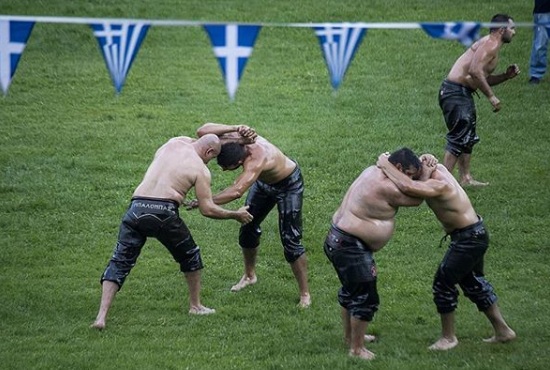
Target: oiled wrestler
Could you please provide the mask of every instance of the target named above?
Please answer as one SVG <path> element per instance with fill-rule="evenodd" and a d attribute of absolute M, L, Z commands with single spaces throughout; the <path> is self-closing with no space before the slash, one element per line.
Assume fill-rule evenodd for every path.
<path fill-rule="evenodd" d="M 189 314 L 206 314 L 215 313 L 213 309 L 203 306 L 200 301 L 200 272 L 203 267 L 199 248 L 195 243 L 189 230 L 179 215 L 178 208 L 184 201 L 190 189 L 194 188 L 201 214 L 207 217 L 217 219 L 234 219 L 242 223 L 249 223 L 254 218 L 248 212 L 246 207 L 242 207 L 236 211 L 227 210 L 214 204 L 210 187 L 211 175 L 206 164 L 220 153 L 221 143 L 216 135 L 207 135 L 199 139 L 194 139 L 184 136 L 172 138 L 158 149 L 142 181 L 135 190 L 130 204 L 120 224 L 118 240 L 111 258 L 101 278 L 102 292 L 100 307 L 92 327 L 101 330 L 105 328 L 107 314 L 116 295 L 123 285 L 128 275 L 135 264 L 148 237 L 155 237 L 167 248 L 185 276 L 188 285 L 190 306 Z"/>
<path fill-rule="evenodd" d="M 373 165 L 364 170 L 348 189 L 340 206 L 332 218 L 332 224 L 325 241 L 324 250 L 335 269 L 342 285 L 338 293 L 338 300 L 341 307 L 341 313 L 344 331 L 344 339 L 349 345 L 349 355 L 369 360 L 376 356 L 365 347 L 365 341 L 373 340 L 372 336 L 365 336 L 366 329 L 378 308 L 379 300 L 376 284 L 376 265 L 373 254 L 385 246 L 394 232 L 396 211 L 402 206 L 418 206 L 422 200 L 404 195 L 380 169 Z M 409 148 L 402 148 L 391 154 L 390 161 L 406 175 L 415 179 L 421 176 L 421 161 Z"/>

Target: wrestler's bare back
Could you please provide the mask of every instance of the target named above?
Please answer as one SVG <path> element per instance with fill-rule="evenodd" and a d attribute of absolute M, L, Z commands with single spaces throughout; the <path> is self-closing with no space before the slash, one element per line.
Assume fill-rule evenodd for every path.
<path fill-rule="evenodd" d="M 177 137 L 171 139 L 158 149 L 153 160 L 145 174 L 143 180 L 134 192 L 133 196 L 147 197 L 169 199 L 173 200 L 181 204 L 185 199 L 187 193 L 194 185 L 198 176 L 208 176 L 208 170 L 202 159 L 196 152 L 192 144 L 194 140 L 188 137 Z"/>
<path fill-rule="evenodd" d="M 254 144 L 247 145 L 250 154 L 243 163 L 243 167 L 245 171 L 249 168 L 260 166 L 260 171 L 259 180 L 269 184 L 274 184 L 288 177 L 293 172 L 297 164 L 290 159 L 278 148 L 262 137 L 258 136 Z"/>
<path fill-rule="evenodd" d="M 381 249 L 389 240 L 394 232 L 395 222 L 395 216 L 399 207 L 390 203 L 394 194 L 400 194 L 399 197 L 413 199 L 403 195 L 377 166 L 370 166 L 355 180 L 348 190 L 339 208 L 334 215 L 332 220 L 333 224 L 342 230 L 362 240 L 374 251 Z"/>
<path fill-rule="evenodd" d="M 451 69 L 447 77 L 447 80 L 453 82 L 466 86 L 474 90 L 478 89 L 470 73 L 471 67 L 477 53 L 485 52 L 489 52 L 497 47 L 497 42 L 487 35 L 476 42 L 459 57 Z M 498 53 L 492 52 L 493 56 L 486 65 L 482 66 L 485 76 L 486 77 L 493 73 L 498 63 Z"/>
<path fill-rule="evenodd" d="M 455 178 L 442 164 L 438 164 L 435 171 L 432 174 L 430 178 L 436 180 L 446 183 L 448 185 L 446 190 L 439 196 L 431 198 L 426 198 L 426 203 L 433 211 L 438 220 L 440 221 L 445 231 L 450 232 L 456 229 L 460 229 L 472 225 L 478 221 L 478 217 L 465 191 Z"/>

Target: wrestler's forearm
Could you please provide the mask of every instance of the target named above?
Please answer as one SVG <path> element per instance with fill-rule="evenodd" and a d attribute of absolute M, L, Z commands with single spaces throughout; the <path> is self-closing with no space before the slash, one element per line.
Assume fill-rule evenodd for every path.
<path fill-rule="evenodd" d="M 490 86 L 494 86 L 499 84 L 508 80 L 510 78 L 505 74 L 507 73 L 501 73 L 503 74 L 495 75 L 491 75 L 487 77 L 487 82 Z"/>
<path fill-rule="evenodd" d="M 473 80 L 476 87 L 478 89 L 489 99 L 490 99 L 495 95 L 488 80 L 485 76 L 472 75 Z"/>
<path fill-rule="evenodd" d="M 242 195 L 234 191 L 233 192 L 231 188 L 228 188 L 213 197 L 213 202 L 217 205 L 223 205 L 228 203 L 234 200 L 239 199 Z"/>
<path fill-rule="evenodd" d="M 233 132 L 237 132 L 239 126 L 235 125 L 230 125 L 214 123 L 206 123 L 200 127 L 197 131 L 197 136 L 201 137 L 207 134 L 214 134 L 220 136 Z"/>
<path fill-rule="evenodd" d="M 400 171 L 394 166 L 390 164 L 390 165 L 382 167 L 383 171 L 390 180 L 398 187 L 400 191 L 405 192 L 407 191 L 412 180 Z"/>

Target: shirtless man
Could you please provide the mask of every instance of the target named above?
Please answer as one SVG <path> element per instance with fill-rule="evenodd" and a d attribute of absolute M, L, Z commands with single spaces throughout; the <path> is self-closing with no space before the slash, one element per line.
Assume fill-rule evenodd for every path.
<path fill-rule="evenodd" d="M 234 219 L 244 224 L 250 222 L 253 218 L 247 211 L 247 207 L 243 207 L 236 211 L 227 210 L 214 204 L 210 186 L 211 176 L 206 164 L 220 153 L 221 143 L 216 135 L 206 135 L 197 140 L 187 137 L 179 137 L 173 138 L 159 148 L 142 181 L 135 190 L 129 207 L 121 222 L 118 240 L 112 257 L 101 278 L 102 294 L 98 315 L 92 327 L 101 330 L 105 328 L 107 313 L 117 292 L 121 289 L 127 276 L 135 264 L 147 237 L 155 237 L 167 248 L 185 276 L 189 288 L 190 314 L 211 314 L 216 310 L 203 306 L 200 301 L 200 271 L 203 267 L 199 247 L 195 243 L 187 227 L 179 215 L 178 208 L 184 201 L 189 190 L 194 187 L 200 213 L 207 217 L 217 219 Z"/>
<path fill-rule="evenodd" d="M 507 24 L 507 26 L 490 28 L 490 34 L 477 41 L 458 58 L 441 86 L 439 93 L 439 104 L 442 110 L 448 131 L 446 136 L 447 144 L 445 150 L 443 165 L 452 173 L 455 166 L 458 161 L 459 179 L 461 185 L 484 186 L 489 184 L 474 180 L 470 171 L 470 163 L 473 146 L 480 140 L 476 133 L 476 109 L 472 94 L 479 90 L 486 96 L 493 107 L 493 111 L 498 112 L 501 108 L 500 100 L 494 94 L 492 87 L 515 77 L 519 74 L 519 67 L 515 64 L 508 66 L 505 73 L 493 75 L 498 62 L 498 54 L 503 44 L 510 43 L 515 33 L 515 26 L 511 17 L 504 14 L 497 14 L 492 18 L 491 23 Z"/>
<path fill-rule="evenodd" d="M 369 342 L 375 340 L 373 336 L 365 335 L 368 324 L 373 319 L 374 313 L 378 310 L 379 298 L 376 285 L 377 279 L 377 272 L 373 254 L 385 246 L 393 234 L 395 226 L 395 216 L 400 206 L 419 206 L 423 200 L 404 195 L 377 166 L 370 166 L 364 170 L 349 188 L 340 206 L 332 218 L 332 224 L 324 244 L 325 253 L 334 266 L 342 286 L 338 293 L 338 300 L 341 307 L 341 314 L 344 331 L 344 339 L 350 348 L 349 355 L 367 360 L 373 359 L 375 355 L 365 347 L 365 341 Z M 421 162 L 410 149 L 404 148 L 394 152 L 389 158 L 404 175 L 416 179 L 421 175 Z"/>
<path fill-rule="evenodd" d="M 484 256 L 489 244 L 489 236 L 482 219 L 475 211 L 465 191 L 446 167 L 433 161 L 429 164 L 423 162 L 423 177 L 430 177 L 425 181 L 414 181 L 400 173 L 399 169 L 390 163 L 386 154 L 381 154 L 377 164 L 405 195 L 424 199 L 440 222 L 446 234 L 451 236 L 451 243 L 434 277 L 433 288 L 434 303 L 441 318 L 442 336 L 428 348 L 432 350 L 450 350 L 458 344 L 454 324 L 454 312 L 458 303 L 457 283 L 465 294 L 489 320 L 494 330 L 494 336 L 483 341 L 492 343 L 512 341 L 517 335 L 506 323 L 497 304 L 497 297 L 491 284 L 485 279 L 483 270 Z"/>
<path fill-rule="evenodd" d="M 305 308 L 311 304 L 307 278 L 307 260 L 304 247 L 301 243 L 302 233 L 302 202 L 304 187 L 302 175 L 298 164 L 286 156 L 274 145 L 261 136 L 256 135 L 254 130 L 244 125 L 231 125 L 207 123 L 197 130 L 197 134 L 200 138 L 208 134 L 215 134 L 222 140 L 243 136 L 253 138 L 254 143 L 243 145 L 236 143 L 224 143 L 217 161 L 223 170 L 234 170 L 242 166 L 242 171 L 233 184 L 214 196 L 214 203 L 222 205 L 240 198 L 249 190 L 246 200 L 250 212 L 254 218 L 253 222 L 241 226 L 239 240 L 244 260 L 244 274 L 239 282 L 232 287 L 231 291 L 236 292 L 257 282 L 255 267 L 261 233 L 261 223 L 276 204 L 279 212 L 279 231 L 285 258 L 289 264 L 297 281 L 300 295 L 299 306 Z"/>

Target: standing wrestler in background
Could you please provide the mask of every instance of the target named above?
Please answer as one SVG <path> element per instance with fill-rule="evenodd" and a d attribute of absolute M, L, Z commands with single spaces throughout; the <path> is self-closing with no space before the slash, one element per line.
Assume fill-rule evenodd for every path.
<path fill-rule="evenodd" d="M 240 227 L 239 244 L 242 250 L 244 262 L 244 274 L 238 283 L 232 286 L 231 291 L 236 292 L 257 282 L 255 267 L 261 233 L 261 223 L 276 204 L 278 211 L 280 240 L 283 245 L 285 259 L 289 263 L 298 285 L 300 296 L 298 305 L 303 308 L 310 307 L 311 301 L 307 278 L 307 259 L 304 247 L 301 242 L 302 234 L 302 211 L 304 184 L 300 168 L 297 163 L 289 158 L 278 148 L 264 138 L 256 134 L 254 130 L 244 125 L 231 125 L 207 123 L 197 130 L 197 135 L 216 134 L 224 143 L 217 159 L 218 165 L 224 170 L 235 170 L 242 166 L 242 171 L 232 185 L 212 197 L 216 204 L 225 204 L 241 197 L 248 191 L 246 202 L 255 221 Z M 245 145 L 224 141 L 241 136 L 253 139 L 253 143 Z"/>
<path fill-rule="evenodd" d="M 344 331 L 344 339 L 350 348 L 349 355 L 367 360 L 372 360 L 376 356 L 365 347 L 365 342 L 373 341 L 375 337 L 365 334 L 368 324 L 372 320 L 379 305 L 379 298 L 377 290 L 377 274 L 374 254 L 385 246 L 393 234 L 395 226 L 395 216 L 400 206 L 419 206 L 423 200 L 405 195 L 397 187 L 377 166 L 370 166 L 364 170 L 348 189 L 340 206 L 332 218 L 332 224 L 324 244 L 324 252 L 333 265 L 342 285 L 338 292 L 338 301 L 341 307 L 341 314 Z M 404 148 L 391 153 L 390 160 L 403 174 L 416 179 L 421 175 L 421 162 L 410 149 Z"/>
<path fill-rule="evenodd" d="M 204 306 L 200 303 L 200 271 L 203 267 L 199 248 L 195 243 L 187 227 L 179 215 L 178 210 L 190 189 L 194 187 L 200 211 L 206 217 L 217 219 L 234 219 L 244 224 L 251 222 L 252 216 L 246 211 L 247 207 L 243 207 L 236 211 L 227 210 L 214 204 L 210 188 L 211 176 L 206 164 L 220 153 L 221 143 L 216 135 L 207 135 L 197 140 L 187 137 L 179 137 L 173 138 L 159 148 L 142 181 L 134 191 L 131 203 L 121 222 L 118 240 L 112 257 L 101 278 L 102 288 L 101 302 L 97 318 L 91 326 L 100 330 L 105 328 L 107 314 L 116 294 L 121 288 L 126 278 L 135 264 L 148 237 L 155 237 L 168 249 L 184 274 L 189 288 L 190 314 L 210 314 L 216 311 Z"/>
<path fill-rule="evenodd" d="M 472 94 L 479 90 L 485 95 L 493 107 L 493 112 L 498 112 L 501 108 L 501 102 L 495 95 L 491 87 L 513 78 L 519 74 L 519 67 L 515 64 L 509 66 L 504 74 L 492 75 L 498 63 L 498 54 L 503 44 L 510 43 L 515 33 L 515 26 L 512 18 L 504 14 L 497 14 L 491 19 L 491 23 L 498 23 L 507 24 L 506 26 L 492 27 L 489 34 L 476 42 L 458 58 L 441 86 L 439 93 L 439 104 L 442 110 L 448 130 L 446 137 L 447 141 L 443 164 L 452 173 L 458 161 L 459 180 L 461 185 L 483 186 L 488 184 L 473 179 L 470 170 L 471 153 L 474 145 L 480 141 L 476 133 L 476 109 Z"/>
<path fill-rule="evenodd" d="M 451 243 L 435 275 L 433 286 L 433 299 L 441 318 L 442 336 L 428 348 L 432 350 L 449 350 L 458 344 L 454 323 L 454 312 L 458 304 L 458 290 L 455 285 L 460 286 L 464 293 L 490 321 L 495 334 L 485 341 L 490 343 L 507 342 L 515 339 L 516 335 L 503 318 L 497 303 L 497 298 L 492 286 L 484 275 L 484 257 L 489 245 L 489 236 L 482 219 L 475 211 L 466 193 L 453 176 L 446 168 L 435 161 L 429 163 L 423 162 L 423 178 L 430 177 L 424 181 L 413 181 L 408 177 L 403 175 L 385 154 L 381 154 L 377 164 L 389 178 L 405 194 L 409 196 L 424 199 L 442 225 L 447 235 L 451 235 Z"/>

